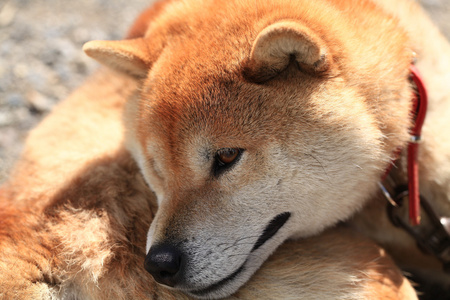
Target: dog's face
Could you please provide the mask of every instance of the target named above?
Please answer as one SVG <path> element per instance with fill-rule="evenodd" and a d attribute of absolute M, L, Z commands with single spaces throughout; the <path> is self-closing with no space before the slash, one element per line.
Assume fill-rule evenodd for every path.
<path fill-rule="evenodd" d="M 312 235 L 348 216 L 360 207 L 367 195 L 367 190 L 372 190 L 381 168 L 378 162 L 381 150 L 380 139 L 381 134 L 370 115 L 366 114 L 361 102 L 343 103 L 343 99 L 359 99 L 350 91 L 332 88 L 340 83 L 307 78 L 297 74 L 301 79 L 282 84 L 283 79 L 263 86 L 237 81 L 215 81 L 183 99 L 175 99 L 178 95 L 169 90 L 162 92 L 153 91 L 157 85 L 165 86 L 163 75 L 157 76 L 161 83 L 152 82 L 144 95 L 146 102 L 141 100 L 138 147 L 133 150 L 148 183 L 157 195 L 159 209 L 150 229 L 147 240 L 147 266 L 162 282 L 201 297 L 227 295 L 245 282 L 275 248 L 288 237 Z M 165 259 L 177 259 L 179 266 L 175 267 L 176 277 L 166 273 Z M 173 73 L 167 76 L 173 80 Z M 311 87 L 305 88 L 305 81 Z M 190 88 L 179 86 L 183 90 Z"/>
<path fill-rule="evenodd" d="M 233 293 L 250 277 L 271 253 L 287 238 L 310 236 L 347 218 L 359 208 L 373 191 L 397 144 L 386 139 L 388 134 L 402 143 L 403 131 L 407 126 L 408 108 L 397 98 L 396 107 L 390 115 L 383 115 L 385 91 L 365 91 L 371 87 L 364 75 L 352 74 L 342 66 L 345 56 L 337 57 L 335 47 L 342 51 L 343 45 L 329 44 L 302 22 L 289 20 L 251 22 L 240 18 L 237 28 L 232 22 L 221 24 L 223 30 L 217 30 L 216 17 L 188 17 L 195 12 L 175 6 L 170 8 L 172 19 L 166 16 L 147 31 L 146 38 L 120 42 L 90 44 L 86 49 L 87 53 L 103 62 L 141 77 L 143 82 L 139 96 L 130 101 L 126 121 L 128 129 L 128 146 L 139 165 L 147 182 L 157 195 L 159 208 L 148 234 L 146 268 L 160 282 L 200 298 L 219 298 Z M 400 98 L 409 92 L 406 78 L 408 56 L 393 59 L 406 66 L 399 72 L 401 79 L 392 84 L 389 93 Z M 231 6 L 228 17 L 240 9 Z M 378 100 L 377 106 L 370 102 L 372 97 Z M 378 78 L 374 88 L 381 83 Z"/>

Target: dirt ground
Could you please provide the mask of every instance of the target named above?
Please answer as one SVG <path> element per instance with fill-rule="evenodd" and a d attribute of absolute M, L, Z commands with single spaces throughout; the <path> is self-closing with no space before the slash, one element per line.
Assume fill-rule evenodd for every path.
<path fill-rule="evenodd" d="M 59 0 L 0 0 L 0 183 L 4 180 L 9 169 L 20 152 L 27 132 L 32 128 L 47 114 L 58 101 L 67 97 L 71 90 L 75 89 L 96 67 L 96 63 L 84 55 L 81 49 L 85 42 L 95 39 L 118 39 L 122 37 L 138 12 L 155 0 L 79 0 L 75 1 Z M 445 33 L 450 39 L 450 0 L 423 0 L 421 1 Z"/>

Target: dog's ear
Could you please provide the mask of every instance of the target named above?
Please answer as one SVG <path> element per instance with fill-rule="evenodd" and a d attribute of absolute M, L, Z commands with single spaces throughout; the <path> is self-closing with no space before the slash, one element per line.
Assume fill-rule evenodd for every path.
<path fill-rule="evenodd" d="M 153 54 L 149 50 L 148 41 L 143 38 L 137 38 L 133 39 L 116 41 L 91 41 L 86 43 L 83 47 L 83 49 L 87 55 L 95 59 L 101 63 L 112 68 L 139 78 L 145 77 L 154 59 Z"/>
<path fill-rule="evenodd" d="M 262 82 L 272 78 L 287 68 L 291 62 L 295 62 L 301 70 L 309 74 L 316 75 L 326 74 L 331 67 L 332 62 L 331 57 L 324 41 L 311 30 L 300 23 L 293 21 L 280 21 L 267 27 L 260 32 L 253 44 L 249 58 L 244 65 L 243 73 L 246 78 L 252 81 L 258 82 Z"/>

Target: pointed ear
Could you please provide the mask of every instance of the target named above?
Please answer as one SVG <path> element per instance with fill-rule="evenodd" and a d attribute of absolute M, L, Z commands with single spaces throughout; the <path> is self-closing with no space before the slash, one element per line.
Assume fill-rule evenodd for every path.
<path fill-rule="evenodd" d="M 91 41 L 86 43 L 83 47 L 83 49 L 87 55 L 95 59 L 101 63 L 112 68 L 129 74 L 136 77 L 145 77 L 153 61 L 152 55 L 149 51 L 148 42 L 143 38 L 137 38 L 135 39 L 117 41 Z"/>
<path fill-rule="evenodd" d="M 244 76 L 252 81 L 258 82 L 262 82 L 274 77 L 287 68 L 289 64 L 295 61 L 300 69 L 305 72 L 314 75 L 320 75 L 326 73 L 331 67 L 331 58 L 324 41 L 308 28 L 300 23 L 293 21 L 281 21 L 267 27 L 260 32 L 253 45 L 250 56 L 244 68 Z"/>

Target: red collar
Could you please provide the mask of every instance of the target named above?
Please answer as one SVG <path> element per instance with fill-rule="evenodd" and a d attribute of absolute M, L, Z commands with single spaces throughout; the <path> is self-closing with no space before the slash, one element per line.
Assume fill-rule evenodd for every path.
<path fill-rule="evenodd" d="M 420 203 L 419 180 L 418 149 L 421 138 L 421 131 L 426 114 L 428 101 L 426 89 L 419 72 L 415 65 L 411 65 L 410 70 L 411 74 L 410 79 L 414 85 L 415 91 L 413 98 L 412 109 L 410 114 L 412 118 L 413 124 L 410 130 L 410 140 L 408 144 L 407 158 L 408 188 L 407 194 L 409 195 L 409 216 L 410 224 L 414 226 L 420 224 Z M 379 185 L 383 193 L 387 199 L 393 206 L 397 207 L 396 199 L 395 201 L 380 181 Z M 382 179 L 382 181 L 387 178 L 393 165 L 392 163 L 387 169 Z M 398 156 L 401 150 L 400 148 L 395 156 Z"/>
<path fill-rule="evenodd" d="M 418 149 L 421 138 L 421 132 L 426 114 L 428 101 L 426 89 L 416 65 L 411 65 L 410 68 L 412 81 L 415 85 L 416 90 L 413 99 L 412 115 L 414 123 L 412 128 L 410 130 L 410 134 L 411 138 L 408 144 L 408 178 L 409 200 L 409 216 L 411 225 L 418 225 L 420 222 L 420 203 L 419 180 Z"/>
<path fill-rule="evenodd" d="M 407 158 L 408 180 L 408 186 L 406 190 L 400 185 L 395 187 L 396 191 L 396 195 L 394 199 L 380 181 L 381 190 L 392 205 L 388 205 L 388 215 L 393 225 L 402 228 L 413 237 L 422 250 L 429 254 L 433 255 L 442 262 L 445 271 L 450 273 L 450 229 L 448 225 L 450 218 L 440 217 L 434 210 L 426 199 L 420 196 L 419 189 L 418 149 L 421 136 L 421 130 L 425 118 L 427 107 L 427 95 L 426 90 L 419 72 L 413 64 L 410 68 L 411 75 L 410 79 L 415 86 L 415 93 L 413 99 L 413 104 L 411 114 L 413 124 L 410 129 L 410 134 L 411 138 L 408 144 Z M 404 218 L 403 210 L 405 197 L 409 197 L 409 224 Z M 424 215 L 424 220 L 421 224 L 420 215 L 420 211 L 421 207 Z M 388 168 L 386 173 L 390 173 Z M 394 181 L 392 177 L 390 179 Z"/>

